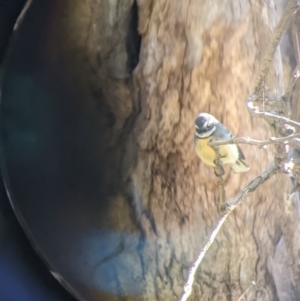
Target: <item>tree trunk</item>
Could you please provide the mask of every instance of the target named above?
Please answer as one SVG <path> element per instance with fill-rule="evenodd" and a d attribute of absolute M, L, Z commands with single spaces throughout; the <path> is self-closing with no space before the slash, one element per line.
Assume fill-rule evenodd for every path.
<path fill-rule="evenodd" d="M 41 47 L 47 64 L 43 67 L 59 78 L 53 80 L 72 93 L 70 105 L 80 107 L 83 112 L 97 111 L 98 125 L 95 146 L 105 177 L 101 192 L 108 196 L 102 211 L 88 218 L 102 231 L 99 240 L 99 257 L 87 271 L 93 275 L 88 282 L 79 268 L 66 276 L 66 281 L 82 296 L 91 300 L 99 300 L 105 296 L 106 300 L 179 300 L 189 269 L 196 257 L 204 240 L 220 213 L 218 184 L 212 168 L 204 165 L 196 155 L 193 146 L 194 120 L 199 112 L 209 112 L 229 128 L 235 136 L 248 136 L 258 140 L 269 137 L 268 127 L 262 120 L 251 118 L 247 111 L 245 103 L 247 97 L 252 91 L 260 64 L 286 1 L 282 1 L 218 0 L 214 1 L 144 0 L 101 1 L 93 0 L 56 0 L 49 4 L 41 35 L 44 39 Z M 257 283 L 246 294 L 246 300 L 299 300 L 297 244 L 298 230 L 293 206 L 291 215 L 286 206 L 287 181 L 285 175 L 278 175 L 247 197 L 227 220 L 205 258 L 198 272 L 190 300 L 237 300 L 253 282 Z M 233 174 L 226 166 L 225 185 L 227 199 L 232 197 L 267 166 L 273 155 L 271 146 L 266 150 L 243 144 L 242 148 L 251 170 L 244 174 Z M 274 58 L 274 67 L 266 84 L 270 95 L 283 95 L 284 69 L 290 69 L 287 59 L 283 64 L 280 48 Z M 104 257 L 102 250 L 107 243 L 113 251 Z M 42 7 L 48 1 L 34 1 L 33 5 L 45 11 Z M 81 250 L 72 250 L 70 257 L 78 260 Z M 89 257 L 85 254 L 82 261 Z"/>
<path fill-rule="evenodd" d="M 142 35 L 140 62 L 135 72 L 139 81 L 142 109 L 137 119 L 139 150 L 137 164 L 133 177 L 141 202 L 152 213 L 157 230 L 157 238 L 144 220 L 144 229 L 148 229 L 146 237 L 155 237 L 144 252 L 159 259 L 147 267 L 157 299 L 174 300 L 179 297 L 190 266 L 197 255 L 202 242 L 218 216 L 219 198 L 217 185 L 212 168 L 206 166 L 197 158 L 193 149 L 193 121 L 198 112 L 209 112 L 216 116 L 236 135 L 263 139 L 268 137 L 268 128 L 259 120 L 249 118 L 245 104 L 246 97 L 251 93 L 262 57 L 268 47 L 273 29 L 281 13 L 279 7 L 269 6 L 267 2 L 235 1 L 210 2 L 153 1 L 147 8 L 141 5 L 139 29 Z M 267 183 L 251 196 L 230 216 L 204 260 L 198 273 L 191 300 L 237 300 L 253 281 L 257 284 L 247 294 L 247 300 L 293 300 L 294 294 L 291 283 L 282 285 L 282 275 L 289 275 L 287 264 L 280 267 L 280 272 L 267 267 L 273 259 L 277 243 L 281 239 L 284 216 L 284 193 L 285 181 L 282 175 Z M 242 148 L 252 170 L 246 174 L 234 174 L 226 172 L 226 194 L 229 199 L 267 165 L 267 152 L 246 146 Z M 283 79 L 281 58 L 279 50 L 274 61 L 274 69 L 277 76 L 270 77 L 271 94 L 281 95 Z M 274 277 L 281 278 L 276 282 Z M 147 300 L 154 299 L 150 295 Z"/>

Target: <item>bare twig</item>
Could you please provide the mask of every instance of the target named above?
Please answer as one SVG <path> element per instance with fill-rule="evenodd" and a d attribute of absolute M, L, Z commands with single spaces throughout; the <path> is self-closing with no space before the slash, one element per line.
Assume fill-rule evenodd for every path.
<path fill-rule="evenodd" d="M 300 123 L 297 122 L 290 119 L 286 117 L 280 116 L 272 113 L 256 111 L 257 110 L 252 110 L 254 111 L 250 111 L 250 114 L 256 117 L 259 117 L 267 119 L 268 118 L 272 119 L 276 121 L 281 122 L 284 124 L 287 124 L 295 127 L 300 128 Z"/>
<path fill-rule="evenodd" d="M 227 218 L 230 213 L 231 212 L 227 211 L 221 214 L 217 222 L 214 226 L 209 235 L 205 240 L 202 247 L 196 260 L 189 270 L 188 277 L 187 281 L 184 287 L 184 291 L 180 299 L 180 301 L 186 301 L 190 295 L 192 291 L 192 287 L 194 282 L 196 272 L 200 264 L 206 253 L 215 239 L 215 238 L 223 224 Z"/>
<path fill-rule="evenodd" d="M 257 104 L 263 101 L 265 97 L 262 94 L 266 80 L 266 78 L 269 72 L 273 58 L 282 35 L 294 13 L 296 12 L 299 7 L 298 0 L 290 0 L 278 24 L 275 29 L 272 41 L 264 57 L 263 63 L 258 76 L 257 76 L 255 85 L 254 92 L 248 96 L 247 101 L 247 106 L 250 114 L 259 117 L 265 117 L 256 113 L 259 112 Z M 295 84 L 295 79 L 292 78 L 290 81 L 287 93 L 288 96 Z M 282 97 L 281 103 L 285 103 L 284 99 L 286 98 Z M 274 104 L 278 106 L 278 103 L 274 103 Z"/>
<path fill-rule="evenodd" d="M 298 0 L 290 0 L 287 4 L 286 8 L 278 24 L 275 29 L 272 41 L 265 55 L 262 67 L 258 76 L 256 80 L 255 88 L 253 93 L 258 95 L 261 91 L 266 81 L 266 78 L 268 73 L 276 50 L 283 33 L 285 30 L 292 16 L 298 8 L 299 7 L 298 2 Z"/>
<path fill-rule="evenodd" d="M 294 52 L 295 57 L 297 65 L 297 67 L 300 62 L 300 44 L 299 33 L 298 33 L 300 25 L 300 14 L 298 10 L 293 19 L 293 22 L 291 27 L 292 31 L 292 37 Z"/>
<path fill-rule="evenodd" d="M 212 146 L 213 150 L 214 149 L 216 156 L 214 162 L 215 166 L 214 171 L 215 174 L 218 179 L 218 183 L 220 192 L 220 205 L 221 207 L 224 205 L 226 197 L 225 196 L 225 188 L 224 181 L 222 176 L 223 176 L 225 172 L 222 165 L 220 152 L 219 151 L 219 147 L 217 146 Z"/>
<path fill-rule="evenodd" d="M 252 181 L 244 188 L 233 198 L 226 202 L 226 211 L 230 210 L 231 211 L 234 209 L 245 195 L 256 190 L 258 186 L 262 184 L 267 180 L 273 175 L 280 171 L 276 164 L 272 163 L 273 164 L 270 164 L 268 168 L 262 172 L 259 176 Z"/>
<path fill-rule="evenodd" d="M 236 207 L 241 201 L 243 197 L 247 194 L 256 190 L 258 186 L 262 184 L 272 176 L 279 171 L 278 167 L 273 163 L 256 178 L 252 181 L 233 198 L 226 202 L 226 206 L 224 211 L 222 212 L 207 238 L 205 240 L 200 251 L 198 256 L 196 260 L 189 270 L 188 277 L 187 281 L 184 287 L 184 291 L 179 301 L 186 301 L 191 294 L 196 272 L 206 253 L 210 247 L 222 226 L 225 221 L 229 215 Z"/>
<path fill-rule="evenodd" d="M 300 128 L 300 123 L 297 122 L 290 119 L 286 117 L 267 112 L 261 112 L 255 109 L 253 110 L 249 110 L 249 113 L 255 117 L 258 117 L 263 118 L 270 124 L 277 134 L 278 134 L 285 137 L 290 136 L 295 131 L 294 127 Z M 285 163 L 283 163 L 287 160 L 288 154 L 288 149 L 287 145 L 275 143 L 275 162 L 277 162 L 278 166 L 284 167 Z M 250 104 L 248 101 L 248 109 Z"/>
<path fill-rule="evenodd" d="M 245 144 L 254 145 L 260 147 L 260 148 L 264 146 L 272 144 L 289 142 L 296 138 L 300 137 L 300 133 L 297 133 L 284 137 L 279 138 L 273 137 L 268 138 L 270 139 L 264 140 L 257 140 L 246 137 L 239 137 L 230 139 L 214 141 L 209 142 L 209 145 L 213 147 L 213 146 L 217 146 L 229 144 Z"/>
<path fill-rule="evenodd" d="M 300 15 L 298 10 L 293 19 L 293 22 L 291 28 L 292 33 L 292 37 L 294 52 L 295 57 L 296 61 L 296 66 L 292 74 L 290 82 L 292 83 L 290 85 L 289 83 L 290 90 L 289 88 L 290 92 L 293 88 L 292 84 L 293 85 L 294 85 L 300 75 L 300 48 L 299 29 L 300 21 L 299 17 Z M 293 81 L 294 78 L 294 83 Z"/>
<path fill-rule="evenodd" d="M 225 191 L 225 187 L 224 180 L 222 176 L 216 176 L 218 177 L 218 181 L 220 197 L 220 208 L 223 208 L 225 203 L 226 197 Z"/>
<path fill-rule="evenodd" d="M 296 62 L 296 66 L 290 78 L 286 94 L 287 94 L 290 99 L 292 103 L 296 100 L 295 99 L 292 95 L 292 92 L 296 91 L 295 90 L 296 84 L 299 78 L 300 74 L 300 39 L 299 35 L 300 23 L 300 14 L 299 9 L 293 17 L 293 20 L 291 28 L 292 38 L 294 51 L 294 55 Z M 292 110 L 291 107 L 293 105 L 290 105 L 290 111 Z"/>

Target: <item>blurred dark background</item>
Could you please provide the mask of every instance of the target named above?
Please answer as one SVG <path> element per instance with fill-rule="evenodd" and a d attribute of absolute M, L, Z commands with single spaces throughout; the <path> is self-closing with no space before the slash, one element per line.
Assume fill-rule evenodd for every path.
<path fill-rule="evenodd" d="M 6 193 L 2 179 L 0 176 L 0 301 L 76 301 L 58 282 L 52 275 L 33 249 L 18 222 L 15 216 Z M 3 67 L 3 63 L 13 29 L 15 23 L 26 2 L 25 0 L 0 0 L 0 80 Z"/>

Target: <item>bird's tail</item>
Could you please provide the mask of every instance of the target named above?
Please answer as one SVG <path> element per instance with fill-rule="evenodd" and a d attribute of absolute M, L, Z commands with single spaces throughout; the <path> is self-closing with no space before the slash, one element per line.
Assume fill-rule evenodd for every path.
<path fill-rule="evenodd" d="M 250 169 L 249 166 L 245 165 L 247 164 L 245 163 L 241 160 L 237 160 L 234 164 L 231 164 L 231 166 L 232 170 L 236 173 L 245 172 L 249 170 Z"/>

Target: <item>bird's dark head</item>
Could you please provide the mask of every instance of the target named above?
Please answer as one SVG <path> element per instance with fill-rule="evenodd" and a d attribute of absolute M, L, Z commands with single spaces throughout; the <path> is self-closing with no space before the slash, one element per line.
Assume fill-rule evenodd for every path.
<path fill-rule="evenodd" d="M 195 136 L 200 139 L 206 138 L 212 136 L 216 129 L 216 126 L 219 122 L 215 117 L 207 113 L 202 113 L 198 115 L 195 121 Z"/>

